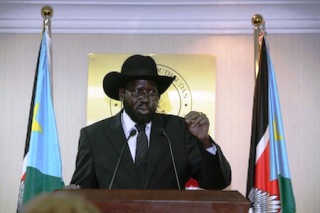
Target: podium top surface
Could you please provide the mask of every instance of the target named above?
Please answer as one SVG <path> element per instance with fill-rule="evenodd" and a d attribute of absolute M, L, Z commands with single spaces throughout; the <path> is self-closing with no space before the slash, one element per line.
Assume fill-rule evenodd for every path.
<path fill-rule="evenodd" d="M 231 191 L 209 190 L 118 190 L 96 189 L 73 189 L 69 190 L 64 190 L 72 193 L 76 193 L 82 195 L 87 199 L 96 201 L 103 200 L 115 201 L 119 200 L 150 201 L 187 201 L 210 201 L 221 202 L 244 203 L 250 203 L 247 199 L 237 191 Z"/>

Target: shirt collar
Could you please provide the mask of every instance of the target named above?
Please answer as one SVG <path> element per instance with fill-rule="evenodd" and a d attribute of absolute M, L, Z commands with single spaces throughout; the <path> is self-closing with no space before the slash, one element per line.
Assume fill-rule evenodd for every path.
<path fill-rule="evenodd" d="M 121 118 L 122 120 L 122 125 L 124 132 L 127 138 L 129 136 L 130 132 L 133 129 L 137 129 L 135 128 L 136 122 L 134 122 L 126 112 L 127 111 L 123 110 Z M 146 131 L 150 132 L 151 124 L 151 122 L 150 122 L 146 124 Z"/>

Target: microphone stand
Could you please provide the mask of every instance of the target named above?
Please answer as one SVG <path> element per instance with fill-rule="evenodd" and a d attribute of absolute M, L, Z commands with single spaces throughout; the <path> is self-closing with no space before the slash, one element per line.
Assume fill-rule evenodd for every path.
<path fill-rule="evenodd" d="M 168 142 L 169 146 L 170 153 L 174 169 L 176 181 L 177 181 L 178 189 L 181 190 L 179 178 L 177 173 L 176 164 L 174 158 L 173 152 L 172 149 L 171 142 L 167 134 L 166 135 L 166 131 L 162 128 L 160 130 L 161 132 L 166 138 Z"/>
<path fill-rule="evenodd" d="M 119 167 L 119 165 L 121 161 L 124 151 L 127 146 L 128 142 L 129 139 L 136 134 L 136 130 L 134 129 L 132 130 L 131 130 L 130 134 L 126 140 L 122 148 L 121 152 L 119 156 L 119 159 L 118 159 L 116 167 L 114 172 L 110 183 L 109 188 L 110 189 L 112 188 L 115 177 Z"/>

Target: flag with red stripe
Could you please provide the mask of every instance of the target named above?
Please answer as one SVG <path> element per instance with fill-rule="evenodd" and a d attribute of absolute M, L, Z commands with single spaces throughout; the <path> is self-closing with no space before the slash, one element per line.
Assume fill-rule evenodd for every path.
<path fill-rule="evenodd" d="M 290 174 L 288 161 L 283 127 L 279 99 L 273 65 L 269 53 L 265 38 L 263 36 L 261 47 L 259 65 L 259 72 L 256 80 L 253 109 L 251 143 L 249 159 L 247 186 L 247 198 L 251 201 L 252 205 L 251 211 L 255 212 L 296 212 L 295 202 Z"/>

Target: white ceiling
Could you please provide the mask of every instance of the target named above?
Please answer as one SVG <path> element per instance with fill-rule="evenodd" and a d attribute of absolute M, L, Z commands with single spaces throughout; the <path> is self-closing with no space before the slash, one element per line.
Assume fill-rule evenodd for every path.
<path fill-rule="evenodd" d="M 223 0 L 216 1 L 212 0 L 201 1 L 193 0 L 119 0 L 95 0 L 91 1 L 87 0 L 52 0 L 44 1 L 36 0 L 30 1 L 0 0 L 0 33 L 38 33 L 42 30 L 43 20 L 41 14 L 41 8 L 45 5 L 49 5 L 53 8 L 54 12 L 51 23 L 52 23 L 52 33 L 75 33 L 118 34 L 252 34 L 253 28 L 251 21 L 251 17 L 255 14 L 260 14 L 265 18 L 267 33 L 320 33 L 320 0 L 307 1 L 299 0 L 289 0 L 257 1 L 249 0 L 245 1 L 235 0 L 231 1 Z"/>

